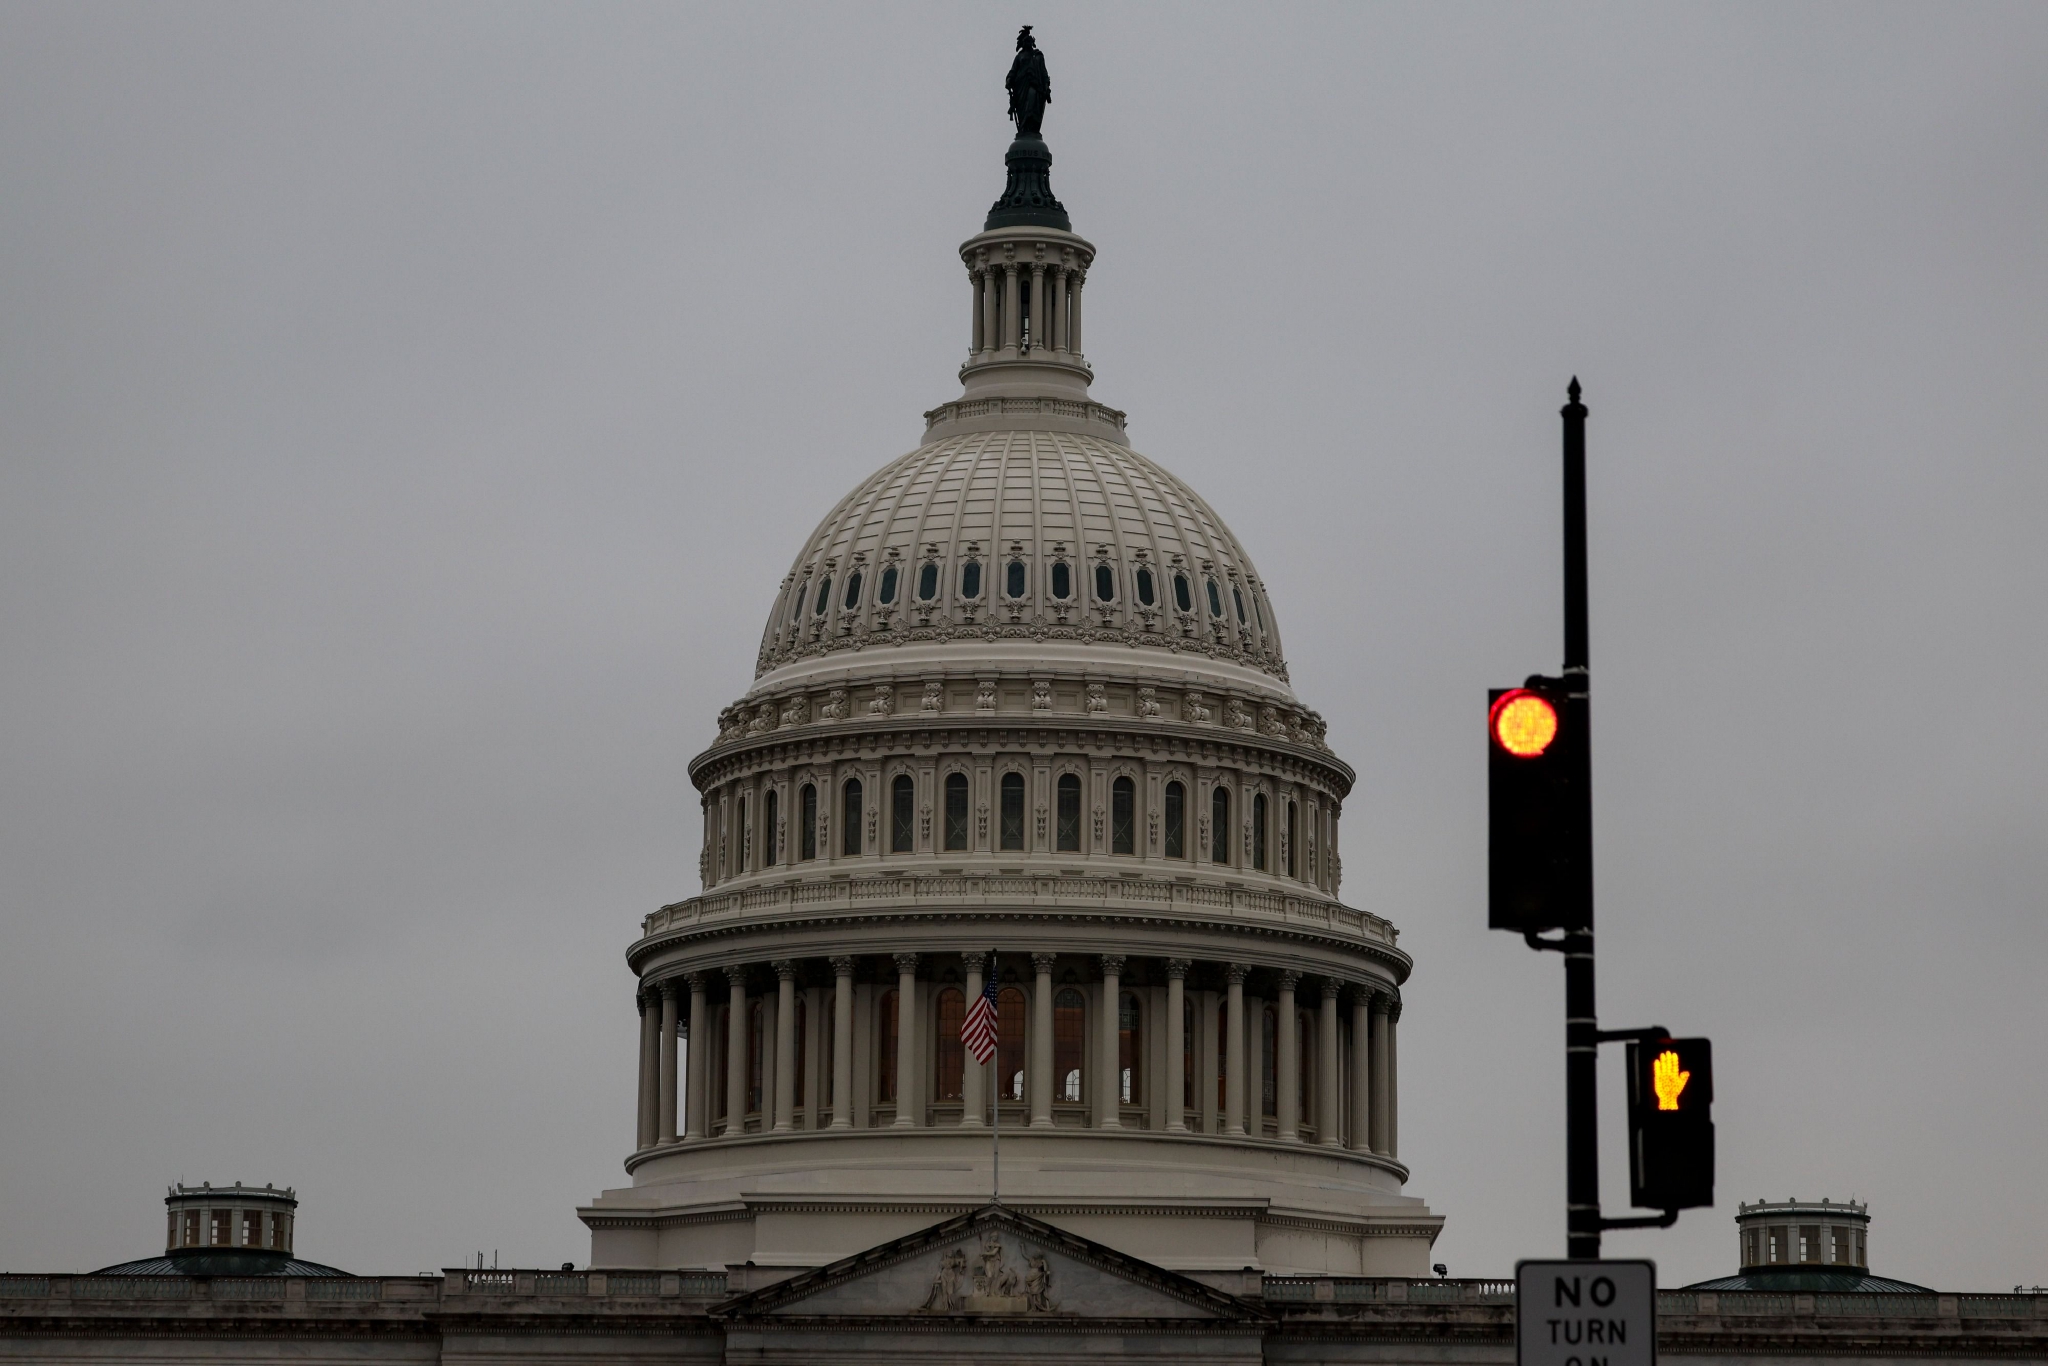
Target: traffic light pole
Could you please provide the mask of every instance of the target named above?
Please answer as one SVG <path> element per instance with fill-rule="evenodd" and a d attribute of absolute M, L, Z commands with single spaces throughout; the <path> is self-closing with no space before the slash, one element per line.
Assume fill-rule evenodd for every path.
<path fill-rule="evenodd" d="M 1565 959 L 1567 1150 L 1567 1256 L 1576 1260 L 1600 1257 L 1602 1224 L 1599 1182 L 1597 1066 L 1598 1045 L 1591 875 L 1582 928 L 1565 932 L 1562 948 Z M 1562 673 L 1570 719 L 1588 742 L 1577 749 L 1583 767 L 1577 791 L 1590 808 L 1590 756 L 1585 435 L 1586 408 L 1580 401 L 1580 385 L 1574 376 L 1563 410 L 1564 654 Z M 1590 809 L 1583 825 L 1590 846 Z"/>

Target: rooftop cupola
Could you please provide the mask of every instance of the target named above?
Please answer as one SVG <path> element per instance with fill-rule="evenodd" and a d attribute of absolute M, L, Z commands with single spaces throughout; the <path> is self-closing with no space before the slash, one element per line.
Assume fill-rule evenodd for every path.
<path fill-rule="evenodd" d="M 963 243 L 959 251 L 971 285 L 970 346 L 960 373 L 963 398 L 927 413 L 927 442 L 964 431 L 1037 429 L 1085 432 L 1124 443 L 1123 413 L 1090 401 L 1088 389 L 1093 377 L 1082 350 L 1083 286 L 1096 249 L 1072 231 L 1068 215 L 1049 187 L 1051 154 L 1041 135 L 1041 121 L 1051 93 L 1045 62 L 1027 25 L 1018 35 L 1016 56 L 1006 82 L 1016 135 L 1007 152 L 1007 184 L 986 218 L 983 231 Z"/>

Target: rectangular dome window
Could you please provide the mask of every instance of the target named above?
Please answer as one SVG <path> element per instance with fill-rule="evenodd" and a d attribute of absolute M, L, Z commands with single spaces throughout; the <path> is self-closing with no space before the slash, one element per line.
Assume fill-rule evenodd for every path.
<path fill-rule="evenodd" d="M 1024 564 L 1020 561 L 1014 560 L 1007 564 L 1005 594 L 1012 599 L 1022 598 L 1025 594 L 1026 584 L 1026 573 Z"/>
<path fill-rule="evenodd" d="M 977 599 L 981 594 L 981 567 L 978 561 L 969 561 L 962 567 L 961 582 L 961 595 L 963 599 Z"/>
<path fill-rule="evenodd" d="M 1053 563 L 1051 574 L 1052 597 L 1063 601 L 1072 597 L 1071 571 L 1069 565 L 1063 561 Z"/>

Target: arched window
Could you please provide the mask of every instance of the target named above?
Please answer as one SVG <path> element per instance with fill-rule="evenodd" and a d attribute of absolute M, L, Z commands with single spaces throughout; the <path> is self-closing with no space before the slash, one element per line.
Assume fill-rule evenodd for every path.
<path fill-rule="evenodd" d="M 1135 784 L 1129 777 L 1118 777 L 1112 785 L 1111 822 L 1111 851 L 1116 854 L 1131 854 L 1135 852 Z"/>
<path fill-rule="evenodd" d="M 1176 606 L 1180 612 L 1188 613 L 1193 611 L 1189 579 L 1183 574 L 1176 572 L 1173 581 Z"/>
<path fill-rule="evenodd" d="M 1083 995 L 1073 988 L 1063 988 L 1054 999 L 1054 1069 L 1056 1098 L 1068 1102 L 1080 1102 L 1084 1097 L 1082 1063 L 1085 1045 L 1085 1007 Z"/>
<path fill-rule="evenodd" d="M 739 834 L 739 842 L 737 871 L 741 873 L 748 871 L 752 845 L 752 826 L 750 820 L 750 803 L 747 795 L 743 794 L 739 797 L 737 809 L 737 822 Z"/>
<path fill-rule="evenodd" d="M 842 857 L 856 857 L 862 853 L 862 784 L 858 778 L 848 778 L 842 787 Z"/>
<path fill-rule="evenodd" d="M 1278 1074 L 1277 1069 L 1277 1050 L 1279 1022 L 1275 1008 L 1268 1004 L 1261 1011 L 1260 1061 L 1260 1114 L 1277 1117 Z"/>
<path fill-rule="evenodd" d="M 955 772 L 948 775 L 945 781 L 944 844 L 946 851 L 966 850 L 968 846 L 968 780 L 965 774 Z"/>
<path fill-rule="evenodd" d="M 1054 561 L 1051 571 L 1051 594 L 1054 599 L 1066 600 L 1072 597 L 1071 569 L 1066 561 Z"/>
<path fill-rule="evenodd" d="M 936 1003 L 936 1072 L 935 1077 L 936 1099 L 943 1101 L 957 1101 L 963 1098 L 965 1054 L 960 1034 L 965 1012 L 963 991 L 948 986 L 939 992 Z"/>
<path fill-rule="evenodd" d="M 811 860 L 817 858 L 817 816 L 818 812 L 817 791 L 813 784 L 805 783 L 801 789 L 800 802 L 799 856 L 801 860 Z"/>
<path fill-rule="evenodd" d="M 876 1098 L 878 1103 L 895 1103 L 898 1097 L 898 1026 L 899 992 L 892 988 L 883 993 L 878 1003 L 879 1025 L 877 1032 L 877 1087 Z"/>
<path fill-rule="evenodd" d="M 764 826 L 762 844 L 764 866 L 772 866 L 779 862 L 781 854 L 779 839 L 779 792 L 771 787 L 764 795 L 763 806 L 763 822 Z"/>
<path fill-rule="evenodd" d="M 842 602 L 843 610 L 852 611 L 858 607 L 864 574 L 857 570 L 848 577 L 845 593 Z"/>
<path fill-rule="evenodd" d="M 713 1048 L 715 1080 L 713 1095 L 713 1116 L 716 1121 L 729 1123 L 728 1104 L 730 1078 L 729 1071 L 729 1048 L 726 1042 L 731 1030 L 731 1009 L 729 1003 L 718 1007 L 716 1013 L 715 1038 L 707 1041 Z"/>
<path fill-rule="evenodd" d="M 961 597 L 966 600 L 978 599 L 981 595 L 981 564 L 975 560 L 968 560 L 962 567 L 961 573 L 960 590 Z"/>
<path fill-rule="evenodd" d="M 1023 774 L 1012 772 L 1003 775 L 1000 784 L 1000 849 L 1022 851 L 1024 847 L 1024 828 L 1025 785 Z"/>
<path fill-rule="evenodd" d="M 921 567 L 918 588 L 918 598 L 922 601 L 931 602 L 938 596 L 939 578 L 939 565 L 935 562 L 928 562 Z"/>
<path fill-rule="evenodd" d="M 1012 599 L 1019 599 L 1025 596 L 1026 586 L 1026 570 L 1022 561 L 1014 559 L 1008 562 L 1005 572 L 1005 595 Z"/>
<path fill-rule="evenodd" d="M 1134 993 L 1120 993 L 1119 1006 L 1119 1089 L 1121 1104 L 1140 1105 L 1144 1104 L 1143 1085 L 1143 1058 L 1142 1017 L 1138 999 Z"/>
<path fill-rule="evenodd" d="M 997 1059 L 998 1091 L 1006 1100 L 1020 1101 L 1025 1098 L 1026 1076 L 1025 1072 L 1027 1005 L 1025 992 L 1012 985 L 999 991 L 997 1000 L 998 1030 Z"/>
<path fill-rule="evenodd" d="M 914 782 L 910 774 L 896 776 L 892 784 L 891 853 L 908 853 L 914 850 L 915 820 Z"/>
<path fill-rule="evenodd" d="M 1211 847 L 1211 859 L 1214 863 L 1227 865 L 1232 862 L 1231 851 L 1230 795 L 1228 789 L 1219 785 L 1212 790 Z"/>
<path fill-rule="evenodd" d="M 1185 787 L 1180 781 L 1172 781 L 1165 786 L 1163 807 L 1164 841 L 1164 855 L 1170 858 L 1185 858 Z"/>
<path fill-rule="evenodd" d="M 792 624 L 799 622 L 801 617 L 808 592 L 808 580 L 804 583 L 799 585 L 795 594 L 791 615 Z"/>
<path fill-rule="evenodd" d="M 1098 563 L 1095 569 L 1095 596 L 1098 601 L 1107 603 L 1113 601 L 1115 596 L 1115 579 L 1113 567 L 1105 563 Z"/>
<path fill-rule="evenodd" d="M 1284 805 L 1285 834 L 1284 845 L 1284 874 L 1291 878 L 1296 877 L 1298 836 L 1297 803 L 1290 798 Z"/>
<path fill-rule="evenodd" d="M 1264 793 L 1258 793 L 1253 796 L 1252 809 L 1252 868 L 1263 872 L 1267 866 L 1267 800 Z"/>
<path fill-rule="evenodd" d="M 1152 572 L 1148 567 L 1140 566 L 1135 572 L 1135 583 L 1139 604 L 1148 607 L 1155 605 L 1156 597 Z"/>
<path fill-rule="evenodd" d="M 898 583 L 898 568 L 892 564 L 884 568 L 879 583 L 878 600 L 883 606 L 895 603 Z"/>
<path fill-rule="evenodd" d="M 750 1002 L 748 1011 L 747 1064 L 747 1109 L 750 1114 L 760 1112 L 763 1107 L 763 1078 L 765 1059 L 765 1037 L 766 1013 L 764 999 L 757 997 Z"/>
<path fill-rule="evenodd" d="M 1081 786 L 1079 776 L 1072 774 L 1062 774 L 1058 780 L 1057 787 L 1056 832 L 1056 849 L 1063 852 L 1078 852 L 1081 847 Z"/>
<path fill-rule="evenodd" d="M 1241 589 L 1238 585 L 1232 584 L 1232 593 L 1235 604 L 1237 618 L 1240 624 L 1247 624 L 1248 619 L 1243 595 Z"/>
<path fill-rule="evenodd" d="M 821 616 L 825 614 L 828 608 L 832 579 L 829 575 L 820 580 L 814 604 L 814 614 Z"/>

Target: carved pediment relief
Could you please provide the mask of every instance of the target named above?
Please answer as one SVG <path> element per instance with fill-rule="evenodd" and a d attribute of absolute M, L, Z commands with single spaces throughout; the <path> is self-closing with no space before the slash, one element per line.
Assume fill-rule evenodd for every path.
<path fill-rule="evenodd" d="M 1237 1319 L 1262 1317 L 1256 1306 L 1001 1207 L 990 1206 L 726 1303 L 716 1311 L 720 1317 L 777 1318 L 993 1318 L 1016 1321 L 1094 1319 Z"/>

